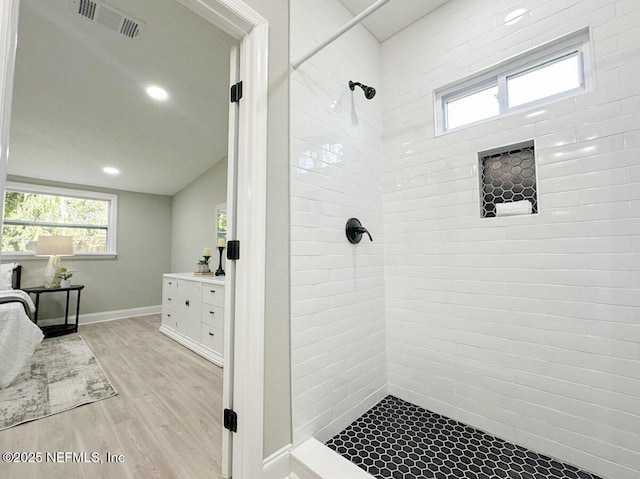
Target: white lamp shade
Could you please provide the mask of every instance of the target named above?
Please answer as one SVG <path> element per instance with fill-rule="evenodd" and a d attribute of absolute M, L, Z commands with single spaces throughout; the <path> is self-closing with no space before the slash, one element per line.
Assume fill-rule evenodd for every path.
<path fill-rule="evenodd" d="M 35 254 L 37 256 L 73 256 L 73 248 L 72 237 L 68 236 L 39 236 L 36 247 Z"/>

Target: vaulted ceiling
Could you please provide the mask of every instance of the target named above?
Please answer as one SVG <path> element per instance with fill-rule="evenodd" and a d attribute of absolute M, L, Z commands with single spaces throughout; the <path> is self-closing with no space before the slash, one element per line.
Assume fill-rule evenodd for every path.
<path fill-rule="evenodd" d="M 139 24 L 140 33 L 131 38 L 103 25 L 110 18 L 104 17 L 101 24 L 78 14 L 81 6 L 91 0 L 21 0 L 11 131 L 9 174 L 72 183 L 167 195 L 174 195 L 227 154 L 229 53 L 236 41 L 174 0 L 111 0 L 107 3 L 95 0 L 97 4 Z M 363 22 L 379 41 L 383 41 L 443 4 L 447 0 L 392 0 Z M 162 102 L 152 100 L 144 91 L 150 84 L 165 88 L 170 98 Z M 369 6 L 374 0 L 340 0 L 355 15 Z M 120 169 L 120 174 L 112 176 L 102 172 L 108 166 Z"/>
<path fill-rule="evenodd" d="M 157 194 L 173 195 L 226 155 L 228 122 L 229 52 L 236 41 L 174 0 L 109 0 L 107 8 L 139 23 L 140 34 L 131 38 L 78 14 L 80 0 L 22 0 L 19 18 L 19 32 L 14 89 L 8 174 Z M 144 91 L 149 84 L 165 88 L 169 96 L 166 101 L 154 101 Z M 102 172 L 107 165 L 119 169 L 120 175 L 111 176 Z M 101 21 L 106 24 L 113 16 L 106 15 Z"/>
<path fill-rule="evenodd" d="M 439 7 L 449 0 L 392 0 L 386 4 L 362 22 L 365 27 L 376 37 L 379 42 L 383 42 L 392 36 Z M 372 4 L 375 0 L 340 0 L 348 8 L 350 12 L 356 15 Z"/>

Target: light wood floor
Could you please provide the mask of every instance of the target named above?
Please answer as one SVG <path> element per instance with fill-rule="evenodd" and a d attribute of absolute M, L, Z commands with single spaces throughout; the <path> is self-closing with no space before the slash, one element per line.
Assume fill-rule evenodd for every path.
<path fill-rule="evenodd" d="M 222 369 L 205 360 L 158 332 L 160 321 L 159 314 L 143 317 L 119 320 L 80 327 L 79 333 L 87 342 L 118 392 L 117 396 L 5 430 L 0 432 L 0 453 L 8 451 L 46 451 L 98 452 L 104 460 L 107 453 L 124 455 L 124 463 L 92 463 L 6 464 L 0 461 L 0 479 L 11 479 L 139 478 L 220 479 Z"/>

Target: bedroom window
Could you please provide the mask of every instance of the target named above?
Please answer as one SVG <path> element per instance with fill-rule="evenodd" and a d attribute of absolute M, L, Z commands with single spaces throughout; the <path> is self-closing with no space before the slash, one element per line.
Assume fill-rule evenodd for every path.
<path fill-rule="evenodd" d="M 436 132 L 440 134 L 489 119 L 498 118 L 515 112 L 542 106 L 551 102 L 568 98 L 591 88 L 591 77 L 589 45 L 589 29 L 584 29 L 548 43 L 484 70 L 473 76 L 435 91 L 435 104 Z"/>
<path fill-rule="evenodd" d="M 20 183 L 7 182 L 4 207 L 4 219 L 2 237 L 2 254 L 33 254 L 39 235 L 64 235 L 73 237 L 75 255 L 111 255 L 116 254 L 117 195 L 112 194 Z"/>

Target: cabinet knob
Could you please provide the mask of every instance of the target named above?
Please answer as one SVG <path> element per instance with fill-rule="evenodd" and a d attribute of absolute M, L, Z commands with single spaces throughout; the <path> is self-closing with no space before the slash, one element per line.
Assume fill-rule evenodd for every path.
<path fill-rule="evenodd" d="M 168 317 L 171 317 L 171 314 L 167 314 Z"/>
<path fill-rule="evenodd" d="M 189 300 L 186 300 L 185 303 L 186 306 L 189 306 L 190 304 Z"/>
<path fill-rule="evenodd" d="M 172 282 L 168 282 L 169 286 L 170 285 L 174 284 Z"/>
<path fill-rule="evenodd" d="M 215 336 L 215 334 L 211 332 L 207 333 L 211 336 Z"/>
<path fill-rule="evenodd" d="M 215 290 L 210 290 L 210 293 L 214 293 L 217 291 Z"/>
<path fill-rule="evenodd" d="M 210 314 L 215 314 L 215 312 L 213 311 L 209 311 Z"/>

